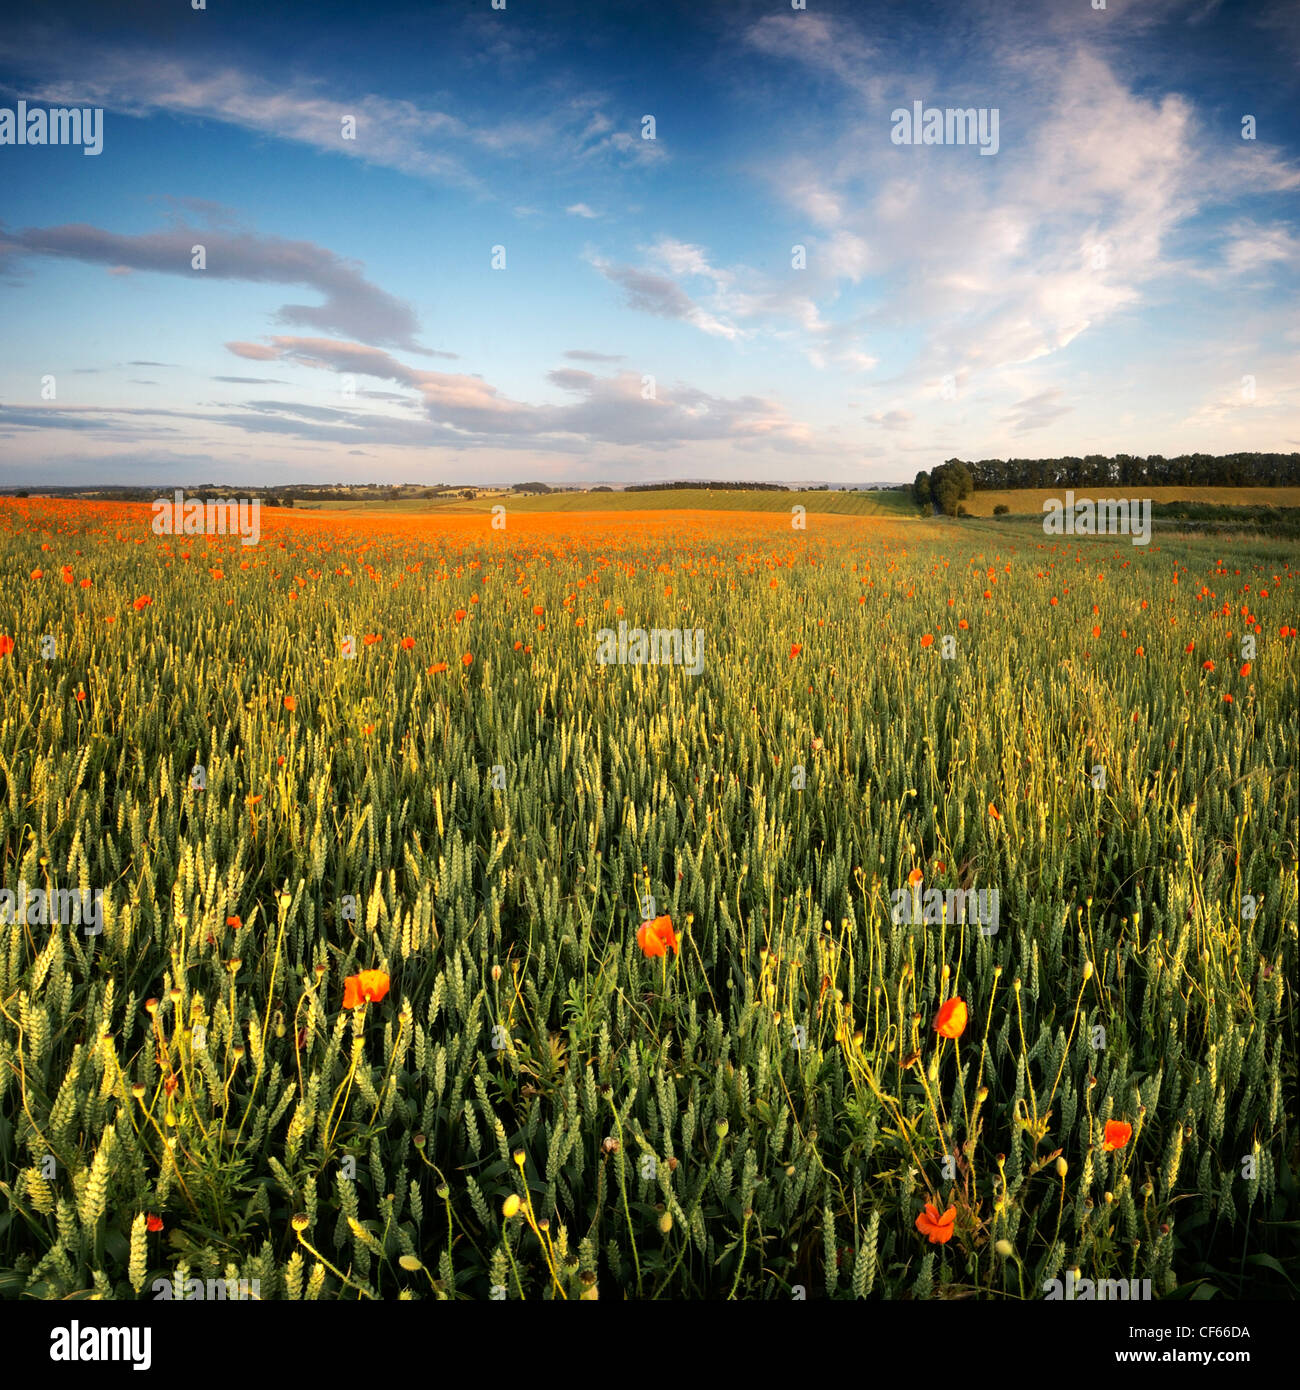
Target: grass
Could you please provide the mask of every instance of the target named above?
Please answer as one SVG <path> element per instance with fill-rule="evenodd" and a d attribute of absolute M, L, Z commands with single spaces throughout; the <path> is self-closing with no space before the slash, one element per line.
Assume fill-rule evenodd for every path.
<path fill-rule="evenodd" d="M 1039 1298 L 1052 1278 L 1150 1279 L 1155 1296 L 1293 1296 L 1296 1287 L 1297 613 L 1295 543 L 1262 537 L 1063 542 L 997 523 L 812 515 L 799 531 L 781 514 L 655 510 L 603 515 L 510 511 L 502 532 L 484 515 L 262 513 L 263 541 L 152 535 L 143 506 L 0 503 L 0 773 L 2 886 L 104 889 L 103 928 L 0 922 L 0 1290 L 36 1299 L 151 1296 L 162 1279 L 244 1278 L 269 1298 Z M 619 624 L 704 630 L 704 668 L 598 664 L 596 632 Z M 915 873 L 921 889 L 999 891 L 997 932 L 950 918 L 896 922 L 892 903 Z M 638 941 L 644 916 L 670 918 L 680 949 L 647 958 Z M 367 970 L 389 977 L 384 997 L 344 1008 L 345 981 Z M 948 1240 L 931 1241 L 916 1226 L 926 1202 L 952 1214 Z M 969 1011 L 955 1038 L 932 1026 L 954 997 Z M 1110 1121 L 1132 1126 L 1122 1147 L 1105 1147 Z"/>

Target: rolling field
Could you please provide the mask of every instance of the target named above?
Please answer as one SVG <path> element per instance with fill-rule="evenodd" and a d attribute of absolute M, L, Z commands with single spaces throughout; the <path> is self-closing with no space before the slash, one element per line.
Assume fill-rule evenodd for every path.
<path fill-rule="evenodd" d="M 1100 488 L 1078 488 L 1072 490 L 1076 501 L 1129 497 L 1149 499 L 1156 504 L 1180 502 L 1240 506 L 1300 507 L 1300 487 L 1203 487 L 1187 486 L 1167 487 L 1119 484 Z M 1064 499 L 1067 488 L 1027 488 L 1006 490 L 977 490 L 965 498 L 962 503 L 972 516 L 991 517 L 997 504 L 1009 506 L 1011 515 L 1027 514 L 1042 517 L 1044 503 L 1052 499 Z"/>
<path fill-rule="evenodd" d="M 481 512 L 263 511 L 260 538 L 153 535 L 147 506 L 0 500 L 0 889 L 102 897 L 97 927 L 0 912 L 0 1295 L 34 1298 L 157 1297 L 192 1280 L 245 1279 L 261 1299 L 971 1298 L 1041 1301 L 1068 1279 L 1149 1281 L 1154 1298 L 1296 1294 L 1297 710 L 1297 547 L 1263 537 L 1052 540 L 1023 526 L 916 520 L 904 494 L 809 494 L 865 509 L 791 525 L 789 492 L 721 515 L 681 492 L 639 511 L 509 501 L 504 530 Z M 663 665 L 632 660 L 636 628 L 677 635 L 656 643 Z"/>
<path fill-rule="evenodd" d="M 402 499 L 353 502 L 331 501 L 301 503 L 302 509 L 348 513 L 393 512 L 428 513 L 489 513 L 493 505 L 505 505 L 511 513 L 561 512 L 566 513 L 606 512 L 681 511 L 783 512 L 788 518 L 792 507 L 800 504 L 808 511 L 845 515 L 887 518 L 911 518 L 918 510 L 905 491 L 856 492 L 809 490 L 744 490 L 679 488 L 644 492 L 612 491 L 605 493 L 579 492 L 532 495 L 503 493 L 471 499 Z"/>

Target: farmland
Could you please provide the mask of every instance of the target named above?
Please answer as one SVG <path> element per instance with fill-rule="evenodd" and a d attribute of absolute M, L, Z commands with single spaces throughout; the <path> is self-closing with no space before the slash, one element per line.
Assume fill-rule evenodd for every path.
<path fill-rule="evenodd" d="M 226 536 L 155 536 L 144 506 L 0 500 L 0 888 L 102 893 L 102 929 L 24 919 L 0 922 L 0 1292 L 37 1298 L 154 1296 L 160 1281 L 247 1279 L 262 1299 L 1043 1298 L 1055 1279 L 1149 1280 L 1154 1295 L 1284 1296 L 1296 1286 L 1297 584 L 1295 545 L 1259 536 L 1060 540 L 990 521 L 918 520 L 886 494 L 855 494 L 861 515 L 812 511 L 792 527 L 793 493 L 725 514 L 691 503 L 592 512 L 510 501 L 501 529 L 487 512 L 264 511 L 257 546 Z M 703 667 L 597 661 L 598 633 L 619 627 L 703 631 Z M 950 904 L 959 889 L 999 893 L 997 924 L 893 917 L 902 890 Z"/>

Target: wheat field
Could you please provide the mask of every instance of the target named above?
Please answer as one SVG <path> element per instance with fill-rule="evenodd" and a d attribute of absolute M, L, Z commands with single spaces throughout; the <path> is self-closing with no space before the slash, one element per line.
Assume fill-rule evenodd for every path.
<path fill-rule="evenodd" d="M 261 538 L 154 535 L 147 506 L 0 500 L 0 888 L 103 900 L 98 929 L 0 912 L 0 1294 L 36 1298 L 177 1296 L 193 1280 L 244 1281 L 260 1299 L 1045 1298 L 1065 1279 L 1149 1281 L 1155 1297 L 1285 1295 L 1296 1289 L 1297 593 L 1296 547 L 1259 537 L 1058 540 L 992 523 L 790 512 L 774 511 L 631 510 L 413 514 L 263 513 Z M 619 627 L 699 636 L 700 664 L 598 659 Z M 951 912 L 973 890 L 998 904 L 994 920 Z"/>

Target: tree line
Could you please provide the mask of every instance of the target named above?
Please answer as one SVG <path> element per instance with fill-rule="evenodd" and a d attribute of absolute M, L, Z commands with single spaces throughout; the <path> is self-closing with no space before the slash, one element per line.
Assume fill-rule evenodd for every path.
<path fill-rule="evenodd" d="M 1071 456 L 1042 459 L 987 459 L 965 464 L 978 491 L 1023 488 L 1121 486 L 1300 486 L 1300 453 L 1243 452 L 1224 455 L 1184 454 L 1167 458 L 1161 455 Z"/>
<path fill-rule="evenodd" d="M 1164 487 L 1174 486 L 1229 487 L 1275 487 L 1300 485 L 1300 453 L 1243 452 L 1225 455 L 1185 454 L 1168 458 L 1160 455 L 1072 456 L 1043 459 L 988 459 L 968 462 L 954 458 L 929 471 L 918 472 L 912 486 L 912 496 L 920 508 L 936 504 L 945 514 L 956 515 L 961 501 L 974 490 L 1009 490 L 1031 488 Z"/>

